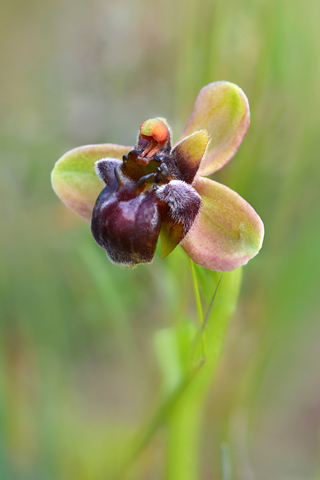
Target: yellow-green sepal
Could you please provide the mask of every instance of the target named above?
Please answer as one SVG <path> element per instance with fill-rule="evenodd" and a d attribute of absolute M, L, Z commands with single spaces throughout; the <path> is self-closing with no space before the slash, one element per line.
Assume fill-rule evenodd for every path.
<path fill-rule="evenodd" d="M 76 148 L 67 152 L 57 161 L 51 174 L 51 180 L 53 189 L 60 199 L 64 203 L 73 211 L 86 220 L 90 221 L 93 207 L 97 198 L 104 186 L 103 182 L 97 175 L 95 171 L 95 162 L 103 158 L 112 158 L 121 160 L 123 155 L 127 154 L 133 147 L 124 146 L 113 144 L 100 144 L 96 145 L 87 145 Z"/>

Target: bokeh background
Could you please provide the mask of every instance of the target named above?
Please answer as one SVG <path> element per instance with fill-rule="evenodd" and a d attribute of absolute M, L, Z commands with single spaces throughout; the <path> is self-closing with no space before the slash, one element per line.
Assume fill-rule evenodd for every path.
<path fill-rule="evenodd" d="M 313 480 L 319 478 L 320 364 L 319 272 L 320 268 L 319 136 L 320 118 L 320 9 L 318 0 L 188 0 L 134 1 L 130 0 L 0 1 L 0 85 L 0 209 L 1 213 L 0 258 L 0 478 L 4 480 L 76 480 L 106 479 L 122 444 L 143 424 L 147 412 L 152 410 L 161 378 L 153 343 L 154 334 L 180 316 L 196 316 L 186 255 L 178 249 L 164 261 L 157 256 L 153 264 L 128 271 L 112 266 L 92 240 L 88 225 L 66 209 L 50 189 L 50 172 L 55 161 L 66 151 L 81 144 L 107 142 L 133 145 L 140 122 L 158 115 L 168 118 L 177 139 L 188 118 L 200 88 L 211 81 L 228 80 L 239 85 L 249 97 L 252 119 L 250 129 L 237 155 L 215 178 L 234 189 L 251 203 L 265 222 L 266 236 L 262 252 L 244 268 L 244 278 L 238 309 L 230 324 L 222 359 L 205 407 L 205 421 L 201 441 L 202 479 L 221 479 L 221 444 L 231 452 L 234 480 Z M 155 480 L 163 479 L 165 436 L 160 428 L 125 478 Z"/>

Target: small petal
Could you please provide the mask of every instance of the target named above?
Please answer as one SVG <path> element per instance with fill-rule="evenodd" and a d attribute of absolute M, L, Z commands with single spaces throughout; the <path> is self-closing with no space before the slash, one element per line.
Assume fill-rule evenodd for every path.
<path fill-rule="evenodd" d="M 250 121 L 250 117 L 249 106 L 247 98 L 243 92 L 237 85 L 227 82 L 221 81 L 212 83 L 202 88 L 196 100 L 193 111 L 186 127 L 179 140 L 181 140 L 195 131 L 206 129 L 211 140 L 208 149 L 199 169 L 198 175 L 210 175 L 223 167 L 234 155 L 238 149 L 247 131 Z"/>
<path fill-rule="evenodd" d="M 119 185 L 115 175 L 115 167 L 122 165 L 122 161 L 117 159 L 108 158 L 104 158 L 99 160 L 95 164 L 95 171 L 98 177 L 108 186 L 110 186 L 112 189 L 114 185 Z"/>
<path fill-rule="evenodd" d="M 247 263 L 249 259 L 256 255 L 260 249 L 263 241 L 264 229 L 261 219 L 250 205 L 235 192 L 225 186 L 206 178 L 196 177 L 194 187 L 201 196 L 202 204 L 200 212 L 189 232 L 181 244 L 188 255 L 197 263 L 211 270 L 230 271 Z"/>
<path fill-rule="evenodd" d="M 95 162 L 103 158 L 107 157 L 120 159 L 132 149 L 132 147 L 123 146 L 112 144 L 101 144 L 99 145 L 89 145 L 76 148 L 68 152 L 57 161 L 51 175 L 52 187 L 61 200 L 72 210 L 85 219 L 90 220 L 93 207 L 98 196 L 104 186 L 95 171 Z"/>
<path fill-rule="evenodd" d="M 167 210 L 162 214 L 161 241 L 161 255 L 163 259 L 180 243 L 190 229 L 200 209 L 201 199 L 199 195 L 192 186 L 183 181 L 173 180 L 167 184 L 160 187 L 157 191 L 157 197 L 161 202 L 167 206 Z"/>
<path fill-rule="evenodd" d="M 175 146 L 171 153 L 182 175 L 183 180 L 188 183 L 191 184 L 198 170 L 201 161 L 206 151 L 209 141 L 210 140 L 206 131 L 202 130 L 203 131 L 196 132 L 188 136 Z"/>

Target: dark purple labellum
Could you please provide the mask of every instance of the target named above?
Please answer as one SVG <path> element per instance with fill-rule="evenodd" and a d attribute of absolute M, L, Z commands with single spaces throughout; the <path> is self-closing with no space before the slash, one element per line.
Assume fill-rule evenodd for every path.
<path fill-rule="evenodd" d="M 111 194 L 108 185 L 100 194 L 95 205 L 92 216 L 92 233 L 94 238 L 99 245 L 104 248 L 112 262 L 125 266 L 131 266 L 140 263 L 148 263 L 152 261 L 161 227 L 161 218 L 158 205 L 159 203 L 154 190 L 147 190 L 146 192 L 138 193 L 134 190 L 128 190 L 123 187 Z"/>

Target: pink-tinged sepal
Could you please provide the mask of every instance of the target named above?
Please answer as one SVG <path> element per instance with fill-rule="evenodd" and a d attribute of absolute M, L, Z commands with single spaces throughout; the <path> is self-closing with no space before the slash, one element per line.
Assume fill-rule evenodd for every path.
<path fill-rule="evenodd" d="M 199 130 L 206 130 L 210 138 L 210 143 L 199 169 L 198 175 L 210 175 L 220 169 L 234 156 L 240 145 L 248 129 L 250 122 L 250 114 L 248 101 L 246 96 L 242 90 L 235 84 L 223 81 L 209 84 L 202 88 L 196 100 L 193 111 L 185 129 L 179 140 L 180 141 L 192 133 Z"/>
<path fill-rule="evenodd" d="M 181 174 L 182 179 L 186 182 L 190 184 L 192 183 L 200 165 L 201 161 L 204 156 L 210 140 L 206 131 L 202 130 L 194 133 L 185 138 L 174 147 L 171 154 Z"/>
<path fill-rule="evenodd" d="M 194 186 L 201 197 L 202 203 L 201 210 L 190 230 L 181 244 L 188 255 L 197 263 L 211 270 L 230 271 L 245 264 L 260 251 L 264 234 L 264 226 L 259 216 L 249 204 L 235 192 L 225 186 L 206 178 L 197 177 Z"/>
<path fill-rule="evenodd" d="M 162 213 L 161 244 L 162 250 L 161 254 L 163 258 L 167 256 L 183 239 L 189 231 L 199 212 L 201 205 L 201 198 L 192 186 L 182 181 L 174 180 L 158 188 L 157 193 L 157 197 L 166 208 L 162 208 Z"/>

